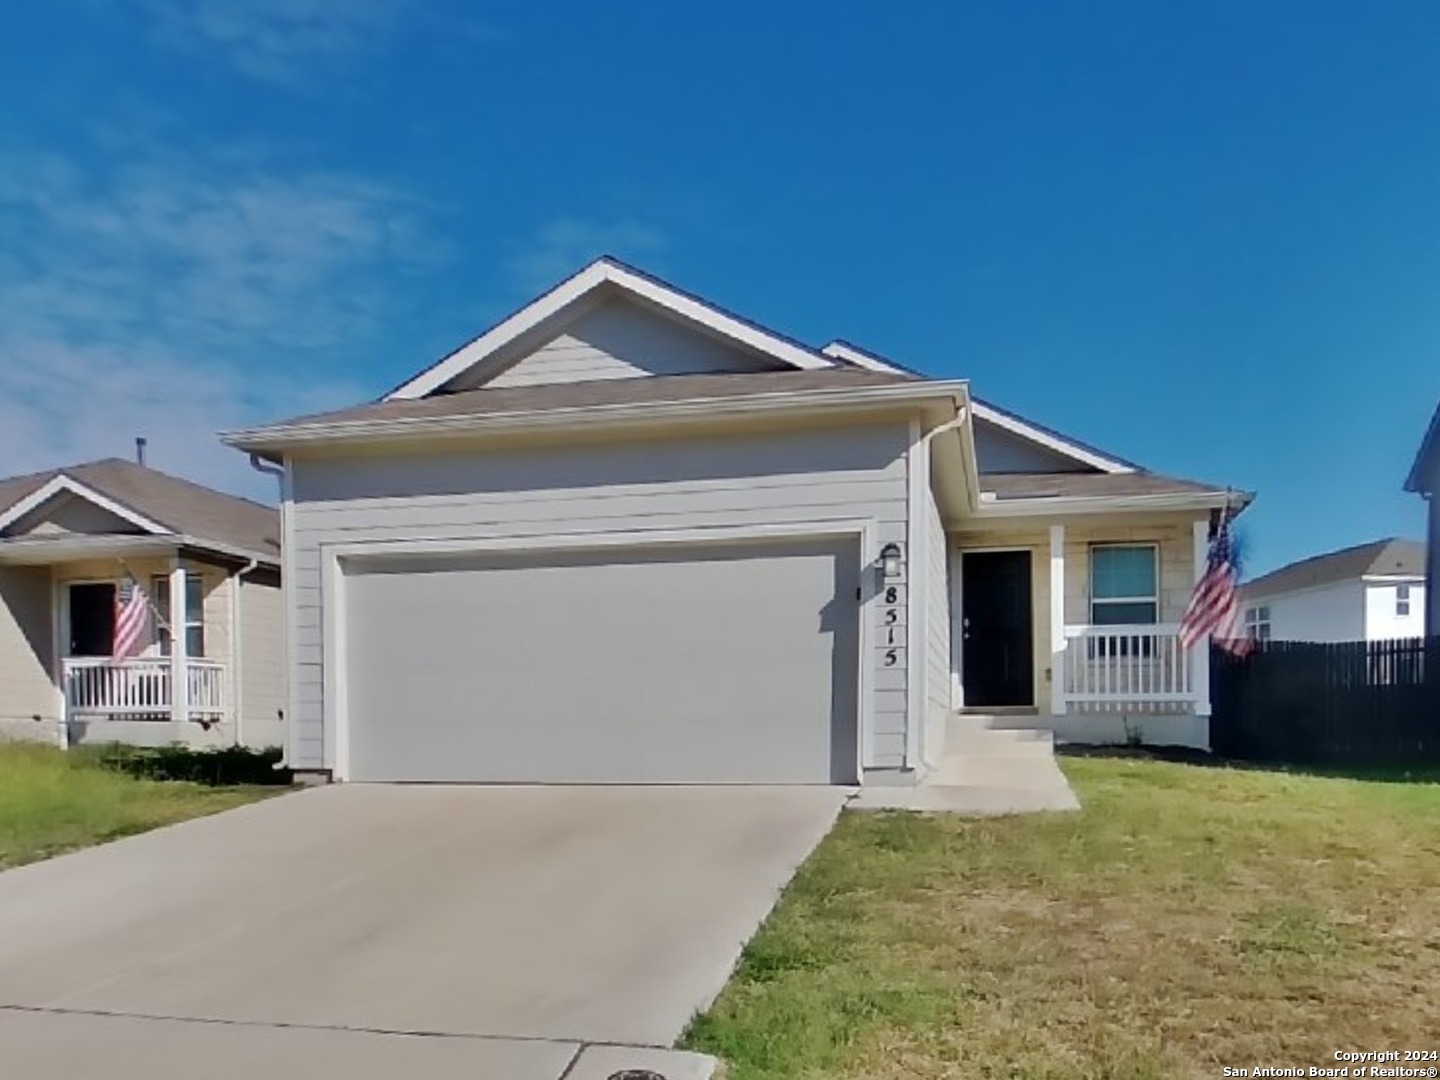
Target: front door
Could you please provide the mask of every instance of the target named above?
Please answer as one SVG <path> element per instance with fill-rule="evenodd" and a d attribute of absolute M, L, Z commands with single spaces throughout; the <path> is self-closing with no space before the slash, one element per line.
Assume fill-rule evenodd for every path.
<path fill-rule="evenodd" d="M 1027 551 L 962 552 L 962 675 L 965 707 L 1024 706 L 1034 705 L 1033 626 L 1031 586 L 1031 553 Z"/>
<path fill-rule="evenodd" d="M 104 657 L 112 654 L 115 620 L 115 586 L 111 583 L 76 583 L 68 587 L 68 657 Z"/>

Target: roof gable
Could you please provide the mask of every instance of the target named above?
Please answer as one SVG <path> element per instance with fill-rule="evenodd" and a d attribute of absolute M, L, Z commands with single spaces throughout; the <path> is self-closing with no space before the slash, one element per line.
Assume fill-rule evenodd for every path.
<path fill-rule="evenodd" d="M 163 524 L 62 472 L 55 475 L 0 512 L 0 536 L 39 532 L 119 532 L 157 535 L 169 531 Z M 106 522 L 113 523 L 113 527 L 105 528 Z M 66 518 L 76 527 L 66 525 Z"/>
<path fill-rule="evenodd" d="M 1029 442 L 1081 467 L 1108 473 L 1126 473 L 1138 471 L 1134 463 L 1106 453 L 1086 444 L 978 399 L 973 399 L 973 408 L 976 419 Z M 997 469 L 992 471 L 1034 471 L 1025 469 L 1008 470 Z"/>
<path fill-rule="evenodd" d="M 620 297 L 642 304 L 735 349 L 768 358 L 773 367 L 806 370 L 836 367 L 836 361 L 791 339 L 749 321 L 609 257 L 602 257 L 495 325 L 475 339 L 387 394 L 385 400 L 415 399 L 450 390 L 475 388 L 509 367 L 512 354 L 518 350 L 516 360 L 557 339 L 566 328 L 587 312 Z"/>
<path fill-rule="evenodd" d="M 170 537 L 196 546 L 278 562 L 280 553 L 279 514 L 272 508 L 124 460 L 111 458 L 36 474 L 0 480 L 0 542 L 43 543 L 59 533 L 91 530 L 69 526 L 102 526 L 105 513 L 113 516 L 131 534 Z M 88 510 L 75 505 L 78 498 L 89 504 Z M 40 523 L 50 521 L 48 530 Z"/>
<path fill-rule="evenodd" d="M 517 387 L 652 376 L 740 373 L 795 369 L 762 352 L 724 339 L 649 304 L 616 293 L 578 314 L 559 332 L 536 348 L 504 349 L 450 382 L 453 389 Z"/>

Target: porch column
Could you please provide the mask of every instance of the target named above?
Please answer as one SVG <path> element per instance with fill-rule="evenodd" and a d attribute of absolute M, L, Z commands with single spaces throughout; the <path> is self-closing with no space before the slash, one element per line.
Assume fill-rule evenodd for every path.
<path fill-rule="evenodd" d="M 1206 717 L 1211 716 L 1210 677 L 1210 647 L 1208 638 L 1192 649 L 1192 690 L 1196 715 Z M 1193 523 L 1193 579 L 1196 584 L 1205 572 L 1209 550 L 1209 521 L 1207 517 Z"/>
<path fill-rule="evenodd" d="M 1065 652 L 1066 648 L 1065 625 L 1065 525 L 1052 523 L 1049 530 L 1050 564 L 1049 578 L 1050 588 L 1050 602 L 1049 607 L 1051 664 L 1050 709 L 1051 715 L 1064 715 L 1067 709 L 1065 690 Z"/>
<path fill-rule="evenodd" d="M 186 631 L 187 613 L 186 606 L 187 596 L 185 568 L 182 561 L 177 557 L 172 559 L 169 577 L 169 610 L 166 614 L 170 627 L 170 670 L 172 739 L 184 742 L 189 713 L 187 660 L 188 636 Z"/>

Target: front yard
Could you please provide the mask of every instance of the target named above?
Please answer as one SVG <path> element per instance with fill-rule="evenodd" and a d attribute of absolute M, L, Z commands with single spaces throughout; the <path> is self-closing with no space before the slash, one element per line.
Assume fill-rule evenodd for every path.
<path fill-rule="evenodd" d="M 0 870 L 186 819 L 235 807 L 277 792 L 277 787 L 213 787 L 193 783 L 139 779 L 104 766 L 97 755 L 76 751 L 68 754 L 50 746 L 0 742 Z"/>
<path fill-rule="evenodd" d="M 962 1077 L 1135 1079 L 1222 1076 L 1224 1066 L 1335 1066 L 1336 1050 L 1440 1049 L 1440 785 L 1308 777 L 1121 759 L 1068 758 L 1061 761 L 1085 808 L 1081 813 L 987 820 L 848 813 L 798 876 L 715 1006 L 692 1024 L 685 1044 L 730 1060 L 733 1080 L 785 1077 Z"/>

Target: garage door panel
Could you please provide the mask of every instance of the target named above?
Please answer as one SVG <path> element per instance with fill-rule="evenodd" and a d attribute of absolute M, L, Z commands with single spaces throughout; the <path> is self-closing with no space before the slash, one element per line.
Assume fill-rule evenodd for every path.
<path fill-rule="evenodd" d="M 352 567 L 346 583 L 350 773 L 356 779 L 576 782 L 828 782 L 853 780 L 856 766 L 857 554 L 854 543 L 814 542 L 573 554 L 546 560 L 398 559 Z"/>

